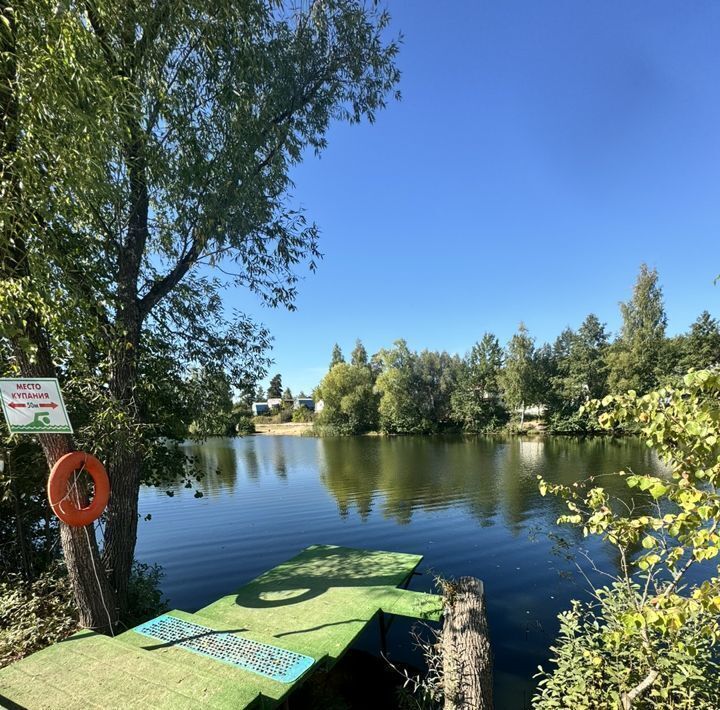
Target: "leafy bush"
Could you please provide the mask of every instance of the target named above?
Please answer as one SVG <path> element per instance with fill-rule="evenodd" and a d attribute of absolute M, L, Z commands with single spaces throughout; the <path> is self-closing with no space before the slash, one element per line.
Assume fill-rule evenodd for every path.
<path fill-rule="evenodd" d="M 256 431 L 254 422 L 252 416 L 244 415 L 239 417 L 236 423 L 236 432 L 241 435 L 253 434 Z"/>
<path fill-rule="evenodd" d="M 656 628 L 649 627 L 647 641 L 658 653 L 648 654 L 646 640 L 639 634 L 627 634 L 626 625 L 643 601 L 643 586 L 617 583 L 597 591 L 596 601 L 590 605 L 574 601 L 571 610 L 560 613 L 560 633 L 556 644 L 552 647 L 554 670 L 549 672 L 540 668 L 538 689 L 533 706 L 539 710 L 558 710 L 566 708 L 577 710 L 615 709 L 622 706 L 622 695 L 641 685 L 645 678 L 655 678 L 648 689 L 633 702 L 632 707 L 638 710 L 654 708 L 685 708 L 689 710 L 715 710 L 720 696 L 720 670 L 712 638 L 705 633 L 708 623 L 714 623 L 709 613 L 698 606 L 685 620 L 678 634 L 671 639 Z"/>
<path fill-rule="evenodd" d="M 584 701 L 592 692 L 606 698 L 612 687 L 622 707 L 717 708 L 718 687 L 714 687 L 720 637 L 720 569 L 717 562 L 720 547 L 720 369 L 690 372 L 678 387 L 667 387 L 640 397 L 633 391 L 590 403 L 586 409 L 599 414 L 598 421 L 605 430 L 636 428 L 648 447 L 653 447 L 670 472 L 669 477 L 622 471 L 615 474 L 634 492 L 631 506 L 613 499 L 593 476 L 584 484 L 563 487 L 540 479 L 541 494 L 549 492 L 563 499 L 569 512 L 557 521 L 577 526 L 586 535 L 597 535 L 613 547 L 621 567 L 614 586 L 596 591 L 599 603 L 594 609 L 577 605 L 562 618 L 563 626 L 556 652 L 558 667 L 552 675 L 544 674 L 540 708 L 579 707 L 617 707 L 617 703 Z M 699 579 L 689 579 L 688 571 L 701 566 Z"/>
<path fill-rule="evenodd" d="M 315 393 L 315 401 L 324 400 L 325 407 L 317 416 L 318 427 L 326 427 L 329 432 L 346 435 L 363 433 L 375 429 L 377 422 L 377 407 L 378 397 L 374 390 L 374 374 L 368 365 L 354 365 L 341 362 L 332 367 L 319 385 Z"/>
<path fill-rule="evenodd" d="M 8 581 L 0 584 L 0 668 L 27 655 L 65 638 L 78 629 L 78 618 L 71 588 L 64 569 L 58 565 L 54 565 L 37 578 L 32 584 L 25 584 L 18 575 L 9 576 Z"/>
<path fill-rule="evenodd" d="M 7 582 L 0 583 L 0 668 L 66 638 L 79 630 L 78 616 L 72 591 L 65 567 L 56 562 L 30 584 L 25 584 L 18 574 L 10 576 Z M 129 628 L 158 615 L 167 609 L 167 602 L 159 588 L 163 574 L 160 566 L 143 564 L 136 561 L 133 566 L 128 589 L 128 612 L 121 621 L 124 627 Z"/>
<path fill-rule="evenodd" d="M 292 416 L 292 421 L 298 423 L 307 423 L 313 421 L 313 414 L 310 410 L 303 406 L 301 406 L 294 410 Z"/>
<path fill-rule="evenodd" d="M 441 651 L 442 641 L 442 631 L 427 626 L 423 627 L 415 626 L 411 633 L 416 648 L 422 652 L 428 672 L 418 674 L 412 673 L 406 668 L 400 667 L 390 664 L 403 678 L 402 687 L 398 688 L 396 698 L 398 710 L 439 710 L 444 707 L 444 681 L 443 660 Z"/>
<path fill-rule="evenodd" d="M 599 434 L 604 432 L 600 426 L 595 417 L 590 416 L 588 412 L 574 409 L 572 411 L 566 412 L 554 412 L 549 415 L 547 423 L 549 431 L 554 434 L 568 434 L 572 435 L 581 434 Z"/>
<path fill-rule="evenodd" d="M 32 569 L 42 571 L 53 562 L 55 549 L 59 545 L 57 520 L 50 513 L 45 487 L 47 478 L 47 469 L 42 451 L 36 441 L 29 437 L 11 437 L 5 434 L 6 430 L 0 416 L 0 454 L 6 463 L 4 471 L 0 473 L 0 579 L 5 580 L 25 568 L 28 575 Z M 22 538 L 18 534 L 18 522 L 21 526 Z"/>
<path fill-rule="evenodd" d="M 129 628 L 137 625 L 166 611 L 168 602 L 164 597 L 160 588 L 160 583 L 164 575 L 162 568 L 158 565 L 149 565 L 135 561 L 132 570 L 128 585 L 128 608 L 126 616 L 122 621 Z"/>

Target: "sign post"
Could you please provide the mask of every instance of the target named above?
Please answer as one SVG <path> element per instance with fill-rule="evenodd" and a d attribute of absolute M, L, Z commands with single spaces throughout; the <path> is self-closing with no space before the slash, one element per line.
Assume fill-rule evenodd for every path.
<path fill-rule="evenodd" d="M 73 430 L 66 410 L 57 378 L 38 378 L 28 379 L 0 378 L 0 397 L 3 411 L 10 433 L 17 434 L 46 434 L 53 433 L 72 434 Z"/>

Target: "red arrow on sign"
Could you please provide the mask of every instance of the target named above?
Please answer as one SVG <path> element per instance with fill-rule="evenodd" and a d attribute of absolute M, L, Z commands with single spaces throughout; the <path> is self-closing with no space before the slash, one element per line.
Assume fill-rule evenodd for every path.
<path fill-rule="evenodd" d="M 15 409 L 20 408 L 24 408 L 28 405 L 24 404 L 12 402 L 11 402 L 8 405 L 9 407 Z"/>
<path fill-rule="evenodd" d="M 44 408 L 49 408 L 53 409 L 53 410 L 59 406 L 59 405 L 53 402 L 49 402 L 51 403 L 43 403 L 39 404 L 39 407 Z"/>

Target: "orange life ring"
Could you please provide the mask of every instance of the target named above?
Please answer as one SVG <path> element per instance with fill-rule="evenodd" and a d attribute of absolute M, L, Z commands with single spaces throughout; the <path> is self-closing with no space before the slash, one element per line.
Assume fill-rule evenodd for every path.
<path fill-rule="evenodd" d="M 48 481 L 47 488 L 48 498 L 53 512 L 60 520 L 73 527 L 79 527 L 87 525 L 99 518 L 108 504 L 110 492 L 109 480 L 105 468 L 96 457 L 81 451 L 77 451 L 66 454 L 58 459 L 52 468 Z M 94 482 L 94 496 L 89 505 L 83 508 L 78 508 L 69 496 L 69 482 L 74 471 L 85 470 L 92 478 Z"/>

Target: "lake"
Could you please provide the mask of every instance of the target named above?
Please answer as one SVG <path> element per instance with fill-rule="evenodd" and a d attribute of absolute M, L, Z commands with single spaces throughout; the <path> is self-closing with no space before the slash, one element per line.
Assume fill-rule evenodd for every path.
<path fill-rule="evenodd" d="M 552 481 L 568 483 L 621 469 L 657 473 L 663 470 L 654 453 L 637 440 L 547 438 L 321 438 L 278 436 L 255 436 L 232 439 L 219 438 L 186 448 L 206 469 L 202 499 L 180 485 L 170 498 L 164 490 L 142 489 L 140 501 L 141 518 L 136 555 L 141 561 L 161 564 L 166 574 L 162 587 L 173 608 L 193 611 L 226 594 L 309 545 L 319 543 L 424 554 L 425 558 L 410 589 L 433 592 L 436 577 L 478 576 L 485 584 L 491 640 L 495 656 L 497 708 L 528 708 L 538 664 L 545 664 L 558 626 L 556 616 L 574 598 L 585 598 L 588 585 L 566 554 L 586 550 L 599 567 L 614 572 L 616 560 L 594 540 L 583 539 L 573 530 L 554 526 L 562 507 L 556 500 L 539 496 L 536 477 L 540 473 Z M 388 636 L 391 659 L 418 664 L 421 657 L 411 641 L 411 621 L 397 620 Z M 359 648 L 378 653 L 379 637 L 374 624 L 358 641 Z M 603 482 L 611 491 L 616 482 Z"/>

